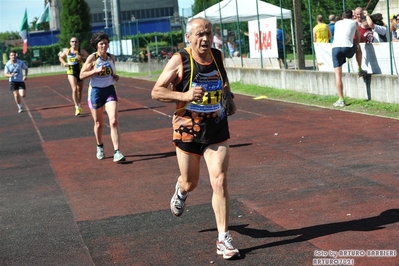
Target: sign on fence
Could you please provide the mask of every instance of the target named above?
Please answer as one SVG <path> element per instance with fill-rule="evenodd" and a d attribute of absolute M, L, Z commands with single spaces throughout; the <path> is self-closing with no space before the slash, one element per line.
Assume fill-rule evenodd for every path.
<path fill-rule="evenodd" d="M 120 56 L 121 54 L 121 48 L 122 50 L 122 55 L 132 55 L 133 53 L 132 44 L 132 40 L 121 40 L 121 42 L 117 41 L 111 41 L 109 44 L 109 53 L 110 53 L 116 56 Z"/>
<path fill-rule="evenodd" d="M 262 53 L 262 58 L 277 58 L 278 56 L 277 38 L 276 33 L 277 30 L 276 17 L 270 17 L 272 18 L 260 19 L 258 25 L 258 20 L 250 21 L 248 23 L 248 31 L 250 50 L 250 58 L 260 58 Z"/>

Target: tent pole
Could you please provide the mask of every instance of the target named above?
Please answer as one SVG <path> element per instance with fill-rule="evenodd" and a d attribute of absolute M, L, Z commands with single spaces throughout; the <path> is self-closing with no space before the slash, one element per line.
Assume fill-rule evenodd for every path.
<path fill-rule="evenodd" d="M 392 41 L 391 42 L 392 37 L 392 33 L 390 29 L 390 19 L 389 4 L 389 0 L 386 1 L 387 17 L 388 18 L 387 20 L 389 24 L 387 26 L 387 32 L 386 36 L 388 37 L 388 41 L 390 54 L 390 67 L 391 75 L 393 75 L 393 64 L 392 60 L 393 56 L 393 52 Z"/>
<path fill-rule="evenodd" d="M 259 13 L 258 0 L 256 0 L 256 9 L 257 13 L 258 29 L 259 43 L 259 47 L 262 47 L 262 43 L 261 45 L 262 40 L 260 33 L 260 24 Z M 262 70 L 263 68 L 263 61 L 262 48 L 260 48 L 260 53 L 261 65 Z"/>
<path fill-rule="evenodd" d="M 312 54 L 313 66 L 313 70 L 317 69 L 316 68 L 315 63 L 314 44 L 313 35 L 313 30 L 312 13 L 311 4 L 310 0 L 308 0 L 309 10 L 309 18 L 310 26 L 309 24 L 310 30 L 311 40 Z"/>
<path fill-rule="evenodd" d="M 297 69 L 297 67 L 296 60 L 297 62 L 296 54 L 295 39 L 294 37 L 293 26 L 292 18 L 290 18 L 291 29 L 292 43 L 293 49 L 294 65 L 294 69 Z"/>
<path fill-rule="evenodd" d="M 284 68 L 287 69 L 286 55 L 285 40 L 285 34 L 283 18 L 282 7 L 282 1 L 280 0 L 280 18 L 282 34 L 283 49 L 283 53 L 284 59 L 283 58 Z"/>
<path fill-rule="evenodd" d="M 224 31 L 222 18 L 221 13 L 220 0 L 218 0 L 219 10 L 219 18 L 221 27 L 221 31 L 222 45 L 222 52 L 224 60 L 226 60 L 225 57 L 225 50 L 226 50 L 224 42 L 224 34 L 223 36 Z"/>
<path fill-rule="evenodd" d="M 235 0 L 236 6 L 236 23 L 237 21 L 236 28 L 236 34 L 237 32 L 236 36 L 238 36 L 238 39 L 240 43 L 240 49 L 239 47 L 240 51 L 238 52 L 240 52 L 241 62 L 241 67 L 243 67 L 242 48 L 241 50 L 241 34 L 238 33 L 240 33 L 239 20 L 238 9 L 238 5 L 237 0 Z"/>

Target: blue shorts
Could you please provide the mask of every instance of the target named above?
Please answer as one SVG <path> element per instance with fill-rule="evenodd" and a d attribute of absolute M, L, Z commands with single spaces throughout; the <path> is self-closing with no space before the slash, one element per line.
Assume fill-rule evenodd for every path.
<path fill-rule="evenodd" d="M 116 91 L 114 85 L 110 85 L 110 86 L 104 88 L 90 87 L 92 86 L 89 87 L 88 100 L 88 105 L 90 109 L 98 109 L 105 105 L 107 102 L 114 101 L 118 101 Z"/>
<path fill-rule="evenodd" d="M 358 49 L 356 45 L 351 46 L 353 47 L 336 47 L 332 48 L 332 53 L 333 67 L 336 68 L 341 66 L 346 63 L 346 58 L 352 58 L 355 54 L 357 50 Z"/>
<path fill-rule="evenodd" d="M 284 56 L 284 50 L 282 49 L 278 49 L 278 59 L 280 59 L 284 60 L 285 59 Z"/>

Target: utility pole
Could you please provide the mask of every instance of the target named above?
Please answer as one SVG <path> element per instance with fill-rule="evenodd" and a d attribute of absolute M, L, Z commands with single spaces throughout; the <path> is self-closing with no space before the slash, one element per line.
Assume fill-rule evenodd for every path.
<path fill-rule="evenodd" d="M 104 13 L 105 29 L 109 28 L 108 27 L 108 22 L 109 20 L 108 15 L 107 4 L 107 0 L 103 0 L 104 4 L 104 11 L 103 9 Z"/>
<path fill-rule="evenodd" d="M 50 1 L 50 13 L 51 13 L 49 22 L 50 30 L 59 30 L 60 28 L 60 16 L 59 12 L 60 8 L 60 0 L 54 0 Z M 47 0 L 45 2 L 45 6 L 47 2 Z"/>
<path fill-rule="evenodd" d="M 112 22 L 114 38 L 115 38 L 119 45 L 118 49 L 120 49 L 120 54 L 119 54 L 121 58 L 123 57 L 122 46 L 121 29 L 120 24 L 121 26 L 120 13 L 120 1 L 118 0 L 112 0 L 111 2 L 111 6 Z"/>
<path fill-rule="evenodd" d="M 294 16 L 294 23 L 295 43 L 298 59 L 298 68 L 301 69 L 305 69 L 305 61 L 304 52 L 303 45 L 304 47 L 303 32 L 302 22 L 301 7 L 301 0 L 293 0 Z"/>

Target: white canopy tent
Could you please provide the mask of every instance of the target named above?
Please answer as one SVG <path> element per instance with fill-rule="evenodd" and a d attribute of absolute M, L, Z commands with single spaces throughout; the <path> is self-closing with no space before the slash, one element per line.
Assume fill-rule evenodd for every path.
<path fill-rule="evenodd" d="M 284 9 L 280 9 L 280 7 L 264 2 L 257 0 L 224 0 L 218 3 L 195 15 L 193 18 L 200 17 L 205 17 L 213 23 L 229 23 L 236 22 L 239 17 L 240 22 L 254 20 L 266 18 L 273 17 L 277 17 L 279 20 L 282 16 L 284 20 L 285 19 L 292 19 L 291 10 Z"/>
<path fill-rule="evenodd" d="M 284 9 L 274 5 L 264 2 L 257 0 L 223 0 L 218 3 L 195 15 L 191 19 L 199 17 L 204 17 L 211 21 L 213 24 L 218 23 L 233 23 L 238 21 L 241 22 L 262 19 L 266 18 L 275 17 L 278 19 L 290 19 L 291 35 L 293 37 L 293 30 L 292 17 L 291 10 Z M 292 44 L 294 48 L 294 58 L 296 58 L 295 53 L 295 47 L 294 38 L 292 38 Z"/>

